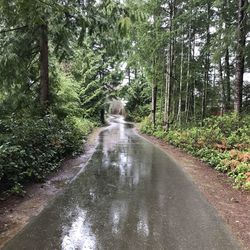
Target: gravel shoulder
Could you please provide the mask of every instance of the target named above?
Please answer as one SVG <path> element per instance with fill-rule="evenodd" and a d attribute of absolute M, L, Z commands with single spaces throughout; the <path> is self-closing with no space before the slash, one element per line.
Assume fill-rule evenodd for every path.
<path fill-rule="evenodd" d="M 196 158 L 188 154 L 182 150 L 168 144 L 157 138 L 139 133 L 137 129 L 137 133 L 144 138 L 160 148 L 176 161 L 180 163 L 184 170 L 191 178 L 203 194 L 210 204 L 214 206 L 227 225 L 231 228 L 232 231 L 242 244 L 244 250 L 249 250 L 250 248 L 250 192 L 238 190 L 234 188 L 230 179 L 224 174 L 218 172 Z"/>

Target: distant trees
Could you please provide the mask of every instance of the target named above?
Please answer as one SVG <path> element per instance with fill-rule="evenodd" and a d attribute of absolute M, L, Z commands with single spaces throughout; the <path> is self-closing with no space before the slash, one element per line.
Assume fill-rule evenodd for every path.
<path fill-rule="evenodd" d="M 102 120 L 107 98 L 117 91 L 117 87 L 122 81 L 122 64 L 127 66 L 124 73 L 135 90 L 135 84 L 147 83 L 151 90 L 147 97 L 151 99 L 150 110 L 152 123 L 156 126 L 159 121 L 167 130 L 172 123 L 185 124 L 192 122 L 198 123 L 211 114 L 227 112 L 233 110 L 239 114 L 247 110 L 243 87 L 243 75 L 250 65 L 248 56 L 249 46 L 247 38 L 249 31 L 249 21 L 248 17 L 249 7 L 248 0 L 233 1 L 229 0 L 168 1 L 164 0 L 135 1 L 127 0 L 121 3 L 115 0 L 87 1 L 18 0 L 14 1 L 0 0 L 0 71 L 1 107 L 10 113 L 16 110 L 30 110 L 34 113 L 45 114 L 58 105 L 57 98 L 60 70 L 66 70 L 67 77 L 74 79 L 80 87 L 79 96 L 84 116 L 88 116 L 93 111 Z"/>

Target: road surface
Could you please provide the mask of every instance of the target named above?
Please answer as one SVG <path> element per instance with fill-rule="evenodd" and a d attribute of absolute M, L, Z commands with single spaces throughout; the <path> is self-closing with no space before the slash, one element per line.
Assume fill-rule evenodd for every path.
<path fill-rule="evenodd" d="M 85 171 L 37 217 L 32 220 L 17 236 L 8 243 L 4 249 L 9 250 L 30 250 L 60 249 L 64 250 L 77 249 L 137 250 L 146 249 L 159 250 L 164 249 L 175 250 L 229 250 L 240 249 L 238 244 L 215 211 L 208 203 L 179 165 L 159 149 L 136 134 L 130 124 L 126 124 L 120 117 L 112 118 L 111 126 L 101 133 L 99 139 L 99 144 L 92 158 L 87 165 Z"/>

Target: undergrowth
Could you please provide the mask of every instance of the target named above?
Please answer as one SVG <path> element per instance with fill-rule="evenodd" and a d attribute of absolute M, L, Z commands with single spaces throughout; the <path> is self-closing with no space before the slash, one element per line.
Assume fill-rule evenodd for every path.
<path fill-rule="evenodd" d="M 183 129 L 171 129 L 167 132 L 160 126 L 153 128 L 149 118 L 144 119 L 140 128 L 141 132 L 152 135 L 186 151 L 199 158 L 217 170 L 228 174 L 234 181 L 236 187 L 250 190 L 250 116 L 247 116 L 240 120 L 234 115 L 226 115 L 222 117 L 214 117 L 206 119 L 202 127 L 194 127 Z"/>
<path fill-rule="evenodd" d="M 57 170 L 62 160 L 67 156 L 77 154 L 82 150 L 83 144 L 83 140 L 90 132 L 95 125 L 90 121 L 74 117 L 67 118 L 63 120 L 59 120 L 56 116 L 50 115 L 43 118 L 26 117 L 22 118 L 10 117 L 0 121 L 0 190 L 2 191 L 18 194 L 24 194 L 23 185 L 30 182 L 41 182 L 52 172 Z"/>

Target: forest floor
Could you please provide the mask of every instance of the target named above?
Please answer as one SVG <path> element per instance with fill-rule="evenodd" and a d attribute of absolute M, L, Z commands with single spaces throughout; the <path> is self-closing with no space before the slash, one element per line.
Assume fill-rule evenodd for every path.
<path fill-rule="evenodd" d="M 50 201 L 52 201 L 55 196 L 64 189 L 65 185 L 74 180 L 77 175 L 84 171 L 85 166 L 93 154 L 98 143 L 98 135 L 104 128 L 96 128 L 89 136 L 85 144 L 83 154 L 73 159 L 69 159 L 64 161 L 58 171 L 50 176 L 45 183 L 35 184 L 28 185 L 25 189 L 26 193 L 25 197 L 16 196 L 12 196 L 6 199 L 0 198 L 0 250 L 6 242 L 15 236 L 18 232 L 22 230 L 27 223 L 34 217 L 38 215 Z"/>
<path fill-rule="evenodd" d="M 141 136 L 160 148 L 170 156 L 173 160 L 178 161 L 186 173 L 191 177 L 193 181 L 211 205 L 215 207 L 219 214 L 242 244 L 243 249 L 250 249 L 249 241 L 250 243 L 250 192 L 239 190 L 234 188 L 232 182 L 227 175 L 217 171 L 202 162 L 198 159 L 175 147 L 166 143 L 161 140 L 154 137 L 142 134 L 136 129 Z"/>

